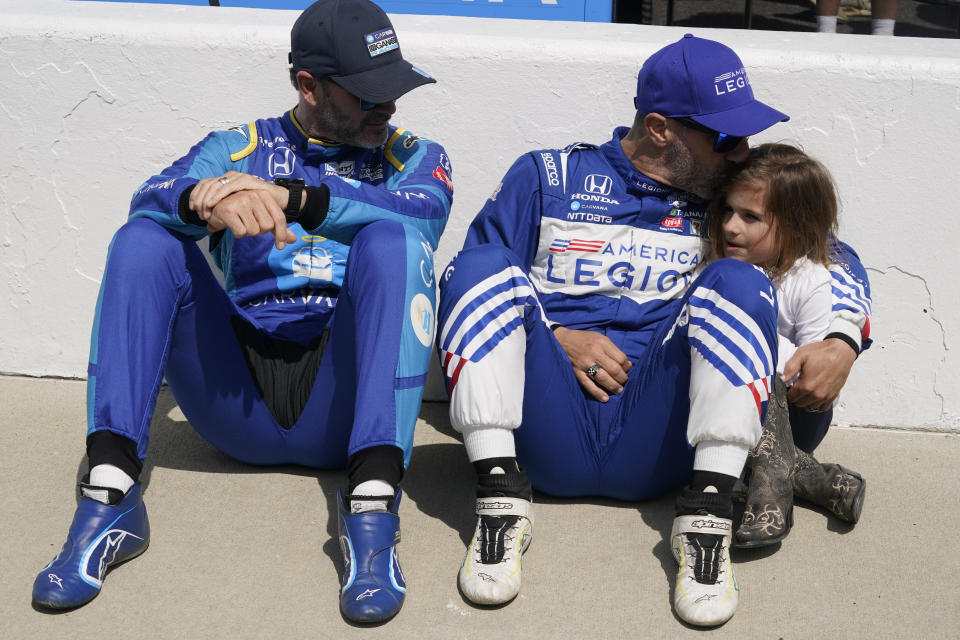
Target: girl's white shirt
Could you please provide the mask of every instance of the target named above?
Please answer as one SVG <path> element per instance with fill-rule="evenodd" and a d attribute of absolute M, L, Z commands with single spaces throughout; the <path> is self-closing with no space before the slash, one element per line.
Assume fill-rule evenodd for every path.
<path fill-rule="evenodd" d="M 785 364 L 799 347 L 814 342 L 822 340 L 827 334 L 832 312 L 831 277 L 827 267 L 802 257 L 777 281 L 778 313 L 778 360 L 777 371 L 781 376 Z"/>

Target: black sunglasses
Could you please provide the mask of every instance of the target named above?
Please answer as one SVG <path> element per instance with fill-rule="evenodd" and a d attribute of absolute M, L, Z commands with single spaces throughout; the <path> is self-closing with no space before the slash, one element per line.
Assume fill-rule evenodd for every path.
<path fill-rule="evenodd" d="M 360 101 L 360 109 L 364 111 L 369 111 L 375 108 L 379 103 L 371 102 L 367 101 L 362 98 L 358 96 L 354 96 Z M 329 77 L 325 76 L 315 76 L 318 81 L 324 81 L 335 84 Z M 347 91 L 344 87 L 343 91 Z"/>
<path fill-rule="evenodd" d="M 745 138 L 744 136 L 733 136 L 713 130 L 688 117 L 682 117 L 678 118 L 672 118 L 686 127 L 695 130 L 714 136 L 713 150 L 718 153 L 727 153 L 734 150 Z"/>

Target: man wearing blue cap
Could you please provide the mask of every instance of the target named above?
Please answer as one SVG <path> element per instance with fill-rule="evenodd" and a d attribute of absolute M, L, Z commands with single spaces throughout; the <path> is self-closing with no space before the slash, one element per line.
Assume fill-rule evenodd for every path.
<path fill-rule="evenodd" d="M 440 279 L 438 345 L 451 402 L 450 414 L 478 474 L 476 530 L 457 578 L 463 594 L 477 604 L 503 604 L 517 595 L 521 582 L 521 556 L 533 535 L 532 487 L 556 496 L 600 495 L 631 501 L 652 499 L 687 482 L 678 500 L 671 541 L 680 569 L 674 593 L 676 614 L 693 625 L 718 625 L 729 619 L 737 609 L 738 589 L 729 559 L 733 486 L 761 432 L 777 351 L 777 320 L 774 289 L 762 269 L 727 258 L 703 266 L 700 232 L 707 203 L 727 167 L 748 157 L 747 137 L 787 119 L 786 115 L 756 100 L 741 60 L 725 45 L 689 35 L 651 55 L 639 72 L 634 124 L 616 129 L 611 140 L 600 146 L 578 143 L 561 150 L 538 150 L 518 158 L 472 224 L 463 248 Z"/>
<path fill-rule="evenodd" d="M 191 425 L 212 444 L 238 460 L 259 465 L 296 464 L 319 468 L 348 468 L 348 495 L 338 498 L 339 537 L 345 566 L 340 597 L 342 615 L 357 622 L 382 622 L 400 611 L 407 587 L 397 559 L 399 483 L 408 462 L 434 335 L 435 283 L 432 258 L 452 203 L 451 167 L 442 147 L 389 124 L 398 97 L 435 79 L 404 60 L 391 22 L 381 9 L 367 0 L 320 0 L 301 13 L 291 32 L 290 75 L 300 99 L 290 112 L 210 134 L 171 166 L 147 180 L 133 196 L 129 220 L 111 242 L 93 329 L 88 386 L 88 451 L 90 474 L 80 483 L 80 500 L 62 552 L 35 579 L 32 601 L 41 608 L 70 609 L 95 598 L 110 567 L 142 553 L 149 543 L 149 526 L 139 483 L 157 391 L 164 376 Z M 207 237 L 227 290 L 216 281 L 195 241 Z"/>

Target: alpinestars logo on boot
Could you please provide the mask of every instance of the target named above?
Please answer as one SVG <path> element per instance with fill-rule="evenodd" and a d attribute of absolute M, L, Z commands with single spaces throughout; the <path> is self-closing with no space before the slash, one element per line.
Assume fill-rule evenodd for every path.
<path fill-rule="evenodd" d="M 714 529 L 727 531 L 730 530 L 730 521 L 714 520 L 696 520 L 691 523 L 691 527 L 699 529 Z"/>

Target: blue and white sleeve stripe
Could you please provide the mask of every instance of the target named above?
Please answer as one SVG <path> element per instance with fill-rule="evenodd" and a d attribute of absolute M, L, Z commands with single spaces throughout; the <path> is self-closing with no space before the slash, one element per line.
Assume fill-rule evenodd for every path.
<path fill-rule="evenodd" d="M 831 289 L 833 300 L 832 308 L 834 311 L 849 310 L 871 316 L 871 302 L 869 292 L 864 284 L 854 279 L 839 265 L 831 264 L 830 269 L 832 280 L 832 285 Z"/>
<path fill-rule="evenodd" d="M 442 351 L 452 353 L 473 362 L 479 361 L 522 323 L 525 316 L 525 307 L 532 305 L 539 306 L 535 291 L 527 277 L 519 268 L 509 267 L 504 270 L 481 281 L 460 298 L 443 323 L 438 345 Z"/>
<path fill-rule="evenodd" d="M 690 328 L 687 335 L 702 356 L 716 368 L 735 386 L 742 386 L 770 376 L 773 370 L 773 356 L 761 329 L 753 319 L 735 304 L 724 298 L 717 292 L 704 287 L 698 287 L 689 298 Z"/>

